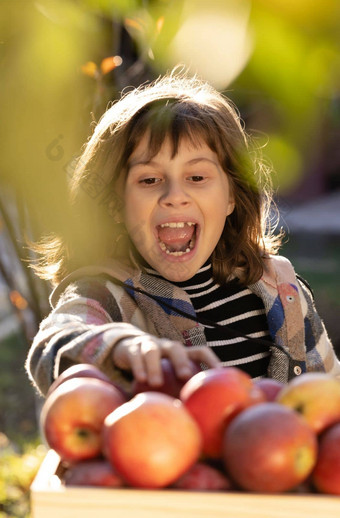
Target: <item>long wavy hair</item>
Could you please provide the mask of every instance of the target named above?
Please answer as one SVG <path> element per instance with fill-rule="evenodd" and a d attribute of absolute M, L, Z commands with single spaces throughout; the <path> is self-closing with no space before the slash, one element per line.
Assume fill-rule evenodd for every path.
<path fill-rule="evenodd" d="M 143 136 L 148 133 L 150 157 L 156 155 L 166 138 L 170 138 L 175 156 L 182 138 L 187 138 L 194 146 L 204 141 L 217 155 L 220 163 L 229 180 L 235 203 L 234 211 L 227 217 L 221 237 L 211 257 L 214 277 L 217 282 L 223 283 L 236 273 L 242 283 L 251 284 L 260 278 L 263 271 L 264 257 L 277 252 L 281 242 L 281 234 L 276 234 L 271 215 L 273 206 L 269 170 L 264 164 L 259 151 L 245 131 L 238 112 L 232 102 L 205 82 L 182 73 L 174 72 L 124 93 L 119 101 L 113 103 L 100 119 L 76 164 L 70 184 L 70 197 L 72 220 L 69 227 L 60 235 L 47 236 L 33 247 L 40 254 L 40 258 L 33 266 L 39 276 L 56 284 L 67 274 L 82 266 L 99 262 L 108 258 L 115 258 L 124 263 L 142 268 L 146 265 L 135 249 L 127 233 L 122 216 L 124 183 L 128 173 L 129 158 Z"/>

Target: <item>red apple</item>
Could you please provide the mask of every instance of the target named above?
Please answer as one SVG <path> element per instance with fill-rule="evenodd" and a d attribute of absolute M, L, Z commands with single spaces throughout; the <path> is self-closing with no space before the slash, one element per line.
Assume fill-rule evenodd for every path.
<path fill-rule="evenodd" d="M 223 456 L 227 472 L 231 477 L 241 488 L 249 491 L 276 492 L 284 492 L 297 486 L 309 476 L 315 464 L 317 455 L 317 438 L 315 433 L 308 424 L 298 413 L 291 409 L 274 402 L 267 402 L 246 409 L 239 414 L 230 424 L 225 433 L 223 448 Z"/>
<path fill-rule="evenodd" d="M 135 487 L 152 488 L 160 488 L 171 484 L 193 465 L 197 461 L 201 451 L 202 438 L 198 427 L 194 420 L 179 399 L 158 392 L 146 392 L 135 395 L 131 400 L 115 410 L 105 419 L 103 433 L 104 453 L 121 476 L 131 485 Z"/>
<path fill-rule="evenodd" d="M 312 475 L 312 481 L 315 487 L 319 492 L 336 495 L 340 495 L 340 421 L 339 423 L 334 424 L 322 433 L 319 438 L 319 450 L 317 462 Z"/>
<path fill-rule="evenodd" d="M 163 383 L 158 386 L 152 386 L 145 382 L 140 382 L 136 380 L 133 381 L 131 391 L 132 395 L 136 395 L 137 393 L 144 392 L 152 391 L 161 392 L 169 395 L 178 399 L 181 389 L 187 380 L 179 379 L 176 375 L 174 368 L 170 360 L 166 358 L 161 358 L 161 365 L 163 376 Z M 197 373 L 202 370 L 198 364 L 191 361 L 192 375 Z"/>
<path fill-rule="evenodd" d="M 284 388 L 277 397 L 278 402 L 299 412 L 307 421 L 314 430 L 319 433 L 327 427 L 340 420 L 340 381 L 331 375 L 326 373 L 314 372 L 302 374 L 298 377 L 292 379 Z"/>
<path fill-rule="evenodd" d="M 209 490 L 213 491 L 222 490 L 230 490 L 232 486 L 230 481 L 224 473 L 217 469 L 202 462 L 197 462 L 171 486 L 177 489 L 193 490 L 204 491 Z"/>
<path fill-rule="evenodd" d="M 106 382 L 111 384 L 120 389 L 126 398 L 126 394 L 122 388 L 117 384 L 112 381 L 107 375 L 94 365 L 90 364 L 85 364 L 81 363 L 72 366 L 68 368 L 59 375 L 54 381 L 51 385 L 47 393 L 47 397 L 62 383 L 69 379 L 78 378 L 92 378 L 99 379 Z"/>
<path fill-rule="evenodd" d="M 278 395 L 281 390 L 285 385 L 285 384 L 277 380 L 270 378 L 261 378 L 254 380 L 254 382 L 263 392 L 267 401 L 275 401 Z"/>
<path fill-rule="evenodd" d="M 88 486 L 111 487 L 121 487 L 125 485 L 123 479 L 115 471 L 111 464 L 105 459 L 98 458 L 85 461 L 81 461 L 68 467 L 63 478 L 66 486 Z"/>
<path fill-rule="evenodd" d="M 58 453 L 63 460 L 73 461 L 86 459 L 98 456 L 101 452 L 102 445 L 101 438 L 102 425 L 106 416 L 119 406 L 123 404 L 126 400 L 120 391 L 112 385 L 102 380 L 90 378 L 74 378 L 66 381 L 54 390 L 46 399 L 42 408 L 40 419 L 41 427 L 48 445 Z"/>
<path fill-rule="evenodd" d="M 221 456 L 224 430 L 232 418 L 245 407 L 265 400 L 264 394 L 253 382 L 250 376 L 238 368 L 228 367 L 226 368 L 216 368 L 203 371 L 193 376 L 183 387 L 180 394 L 180 398 L 199 425 L 203 438 L 203 452 L 207 457 L 215 458 Z"/>

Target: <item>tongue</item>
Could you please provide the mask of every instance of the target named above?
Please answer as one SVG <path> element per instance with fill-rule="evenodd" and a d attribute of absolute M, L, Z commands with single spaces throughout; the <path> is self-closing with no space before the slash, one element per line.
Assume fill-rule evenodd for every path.
<path fill-rule="evenodd" d="M 195 230 L 194 226 L 185 225 L 183 228 L 172 228 L 170 227 L 158 228 L 158 236 L 161 241 L 165 244 L 170 251 L 179 251 L 184 250 L 188 247 L 193 235 Z"/>

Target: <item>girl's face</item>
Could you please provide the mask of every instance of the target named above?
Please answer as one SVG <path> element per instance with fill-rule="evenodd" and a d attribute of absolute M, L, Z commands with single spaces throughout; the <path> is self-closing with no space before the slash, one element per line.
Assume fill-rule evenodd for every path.
<path fill-rule="evenodd" d="M 234 209 L 234 201 L 230 189 L 228 177 L 221 167 L 216 154 L 202 141 L 200 146 L 195 146 L 185 138 L 180 141 L 177 154 L 172 157 L 172 146 L 170 140 L 166 139 L 157 155 L 149 159 L 148 154 L 148 135 L 145 135 L 130 157 L 124 195 L 125 205 L 124 213 L 127 230 L 134 245 L 145 261 L 163 277 L 171 281 L 184 281 L 191 278 L 208 259 L 217 245 L 223 230 L 226 218 Z"/>

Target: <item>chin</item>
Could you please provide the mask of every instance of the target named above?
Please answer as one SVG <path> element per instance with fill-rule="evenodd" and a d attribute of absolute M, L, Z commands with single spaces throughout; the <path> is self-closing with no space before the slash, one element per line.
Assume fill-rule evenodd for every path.
<path fill-rule="evenodd" d="M 160 264 L 160 262 L 155 268 L 161 276 L 171 282 L 184 282 L 192 278 L 197 272 L 201 266 L 197 266 L 183 262 L 170 262 L 165 264 L 164 263 Z"/>
<path fill-rule="evenodd" d="M 164 276 L 168 281 L 173 282 L 184 282 L 190 279 L 194 276 L 194 274 L 190 274 L 184 275 L 177 274 L 177 275 L 168 276 Z"/>

